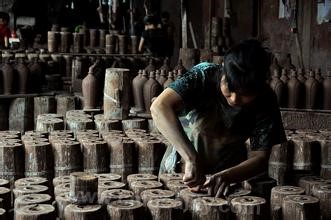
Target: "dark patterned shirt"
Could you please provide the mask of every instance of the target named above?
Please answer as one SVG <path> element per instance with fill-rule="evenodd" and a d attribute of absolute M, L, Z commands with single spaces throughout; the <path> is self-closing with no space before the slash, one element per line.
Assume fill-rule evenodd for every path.
<path fill-rule="evenodd" d="M 251 145 L 251 150 L 269 150 L 273 145 L 281 143 L 285 141 L 285 135 L 278 106 L 276 97 L 270 88 L 266 86 L 262 91 L 249 106 L 241 107 L 233 107 L 229 106 L 218 85 L 217 75 L 222 71 L 220 66 L 208 63 L 201 63 L 184 74 L 185 75 L 168 86 L 181 96 L 184 102 L 185 106 L 184 110 L 178 114 L 182 125 L 186 134 L 196 149 L 203 164 L 205 173 L 214 173 L 235 165 L 246 159 L 247 155 L 245 143 L 249 138 Z M 167 150 L 161 165 L 161 172 L 171 172 L 174 168 L 178 155 L 174 149 Z"/>

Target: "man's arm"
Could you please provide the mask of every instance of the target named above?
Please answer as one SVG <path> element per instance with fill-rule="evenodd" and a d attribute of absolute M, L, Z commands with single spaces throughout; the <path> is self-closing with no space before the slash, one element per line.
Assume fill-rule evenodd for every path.
<path fill-rule="evenodd" d="M 213 195 L 217 197 L 221 197 L 225 189 L 228 185 L 232 183 L 241 182 L 257 175 L 267 170 L 270 151 L 268 150 L 252 151 L 250 158 L 237 165 L 222 171 L 211 176 L 205 183 L 203 187 L 208 187 L 208 191 L 210 195 Z"/>
<path fill-rule="evenodd" d="M 200 185 L 204 182 L 204 175 L 199 171 L 198 160 L 198 156 L 196 151 L 194 147 L 187 137 L 179 120 L 176 114 L 176 112 L 184 107 L 184 103 L 180 95 L 179 95 L 173 90 L 167 87 L 155 100 L 151 106 L 151 113 L 156 126 L 163 135 L 178 152 L 185 161 L 185 172 L 183 180 L 190 187 L 194 187 Z"/>

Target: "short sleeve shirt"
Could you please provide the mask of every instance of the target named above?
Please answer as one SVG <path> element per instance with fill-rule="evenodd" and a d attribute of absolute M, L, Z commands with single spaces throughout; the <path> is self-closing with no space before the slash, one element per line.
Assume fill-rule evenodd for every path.
<path fill-rule="evenodd" d="M 285 135 L 278 106 L 276 97 L 270 88 L 266 86 L 264 90 L 258 95 L 252 103 L 248 106 L 236 108 L 229 106 L 225 98 L 222 94 L 218 84 L 217 75 L 223 69 L 218 65 L 207 63 L 201 63 L 185 73 L 182 77 L 168 86 L 182 97 L 185 108 L 179 115 L 180 120 L 186 134 L 196 149 L 203 164 L 205 171 L 209 173 L 218 172 L 222 170 L 235 165 L 245 160 L 247 155 L 245 143 L 249 138 L 251 145 L 251 150 L 269 150 L 273 145 L 281 143 L 285 141 Z M 164 157 L 164 162 L 168 159 Z"/>

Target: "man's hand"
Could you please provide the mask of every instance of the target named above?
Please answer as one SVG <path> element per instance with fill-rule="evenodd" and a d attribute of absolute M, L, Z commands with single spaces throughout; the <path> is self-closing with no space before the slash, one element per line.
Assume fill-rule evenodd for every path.
<path fill-rule="evenodd" d="M 192 191 L 196 192 L 200 190 L 202 186 L 206 179 L 202 172 L 201 172 L 197 162 L 185 162 L 185 172 L 183 177 L 183 181 L 190 189 Z"/>
<path fill-rule="evenodd" d="M 229 182 L 226 180 L 224 172 L 220 172 L 209 177 L 205 182 L 202 187 L 203 188 L 207 188 L 209 196 L 214 196 L 217 198 L 225 197 L 224 196 L 224 194 L 229 185 Z"/>

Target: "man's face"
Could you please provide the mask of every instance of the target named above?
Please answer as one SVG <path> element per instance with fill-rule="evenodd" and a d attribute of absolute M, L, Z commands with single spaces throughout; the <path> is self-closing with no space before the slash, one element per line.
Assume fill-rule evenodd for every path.
<path fill-rule="evenodd" d="M 220 89 L 228 104 L 232 107 L 241 107 L 250 104 L 255 99 L 256 95 L 247 94 L 239 92 L 234 92 L 230 91 L 228 87 L 227 82 L 224 75 L 223 74 L 220 85 Z"/>

